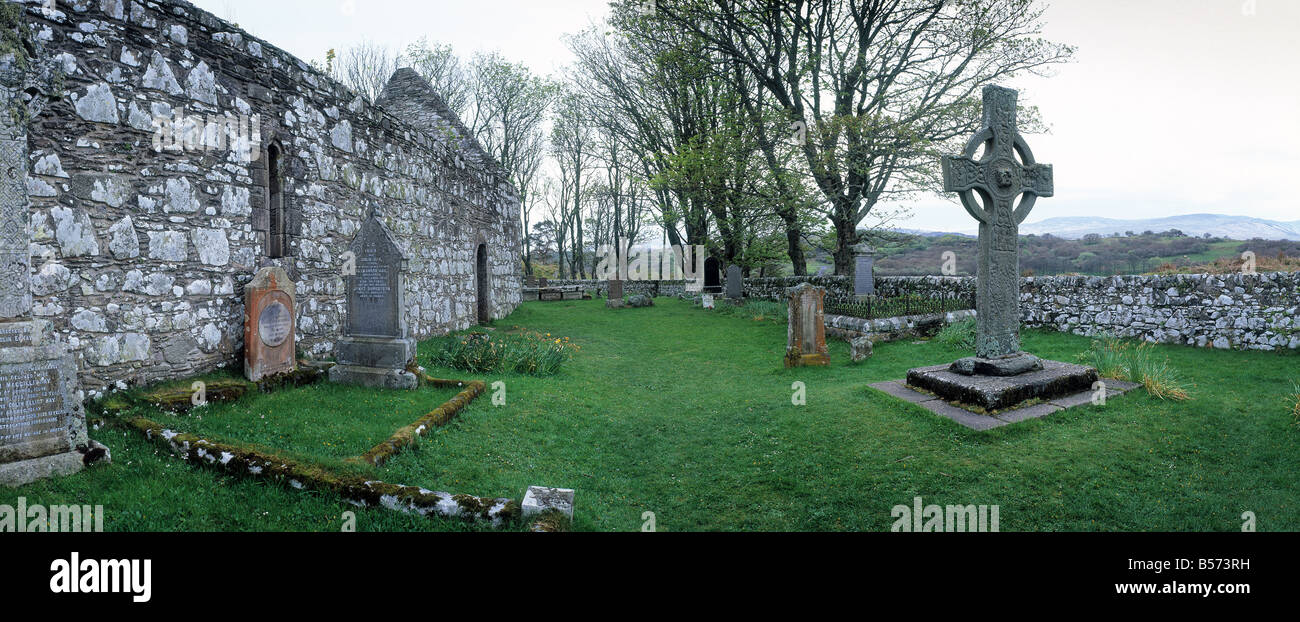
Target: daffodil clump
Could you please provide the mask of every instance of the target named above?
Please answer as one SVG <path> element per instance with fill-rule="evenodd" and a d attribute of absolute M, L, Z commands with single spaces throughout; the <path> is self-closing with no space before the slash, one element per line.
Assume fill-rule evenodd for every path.
<path fill-rule="evenodd" d="M 511 372 L 539 376 L 553 375 L 580 347 L 567 337 L 557 337 L 547 333 L 530 332 L 507 334 L 491 334 L 483 332 L 473 332 L 467 334 L 449 337 L 442 346 L 433 356 L 433 363 L 475 373 Z"/>

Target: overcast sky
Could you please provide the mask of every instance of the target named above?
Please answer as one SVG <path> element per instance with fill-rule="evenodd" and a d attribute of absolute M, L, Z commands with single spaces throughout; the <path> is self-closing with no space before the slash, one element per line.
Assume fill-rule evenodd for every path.
<path fill-rule="evenodd" d="M 1149 218 L 1200 212 L 1225 213 L 1288 221 L 1300 220 L 1300 201 L 1295 182 L 1300 180 L 1300 0 L 1054 0 L 1048 7 L 1043 37 L 1077 46 L 1077 58 L 1047 79 L 1029 78 L 1007 85 L 1021 89 L 1022 102 L 1039 106 L 1051 134 L 1026 136 L 1038 160 L 1055 165 L 1056 196 L 1038 201 L 1028 222 L 1056 216 L 1098 216 L 1116 218 Z M 322 59 L 328 48 L 343 49 L 364 39 L 399 49 L 422 36 L 449 44 L 464 57 L 476 50 L 497 51 L 542 73 L 557 73 L 571 58 L 562 38 L 606 14 L 606 0 L 192 0 L 195 4 L 304 59 Z M 912 217 L 895 225 L 921 229 L 972 231 L 975 224 L 956 203 L 933 196 L 913 203 Z"/>

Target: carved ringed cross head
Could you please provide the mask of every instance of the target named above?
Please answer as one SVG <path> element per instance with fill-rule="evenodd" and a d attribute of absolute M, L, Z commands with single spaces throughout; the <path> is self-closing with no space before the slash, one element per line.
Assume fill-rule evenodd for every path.
<path fill-rule="evenodd" d="M 945 192 L 961 192 L 964 206 L 980 221 L 999 220 L 997 212 L 1010 211 L 1017 196 L 1026 193 L 1030 195 L 1014 215 L 1017 223 L 1022 221 L 1032 207 L 1034 197 L 1052 197 L 1054 188 L 1052 165 L 1036 163 L 1028 146 L 1016 129 L 1016 91 L 996 86 L 987 86 L 983 92 L 983 127 L 969 142 L 961 156 L 946 156 L 941 160 Z M 985 210 L 978 210 L 971 191 L 978 191 L 985 199 Z M 988 144 L 983 159 L 975 160 L 974 156 L 980 146 Z M 1018 153 L 1024 164 L 1015 159 Z"/>

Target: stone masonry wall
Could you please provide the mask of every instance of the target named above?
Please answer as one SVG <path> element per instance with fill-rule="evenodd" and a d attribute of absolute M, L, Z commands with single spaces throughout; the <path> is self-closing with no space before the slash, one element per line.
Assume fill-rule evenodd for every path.
<path fill-rule="evenodd" d="M 910 293 L 927 297 L 974 297 L 974 280 L 964 277 L 925 276 L 921 277 L 876 277 L 875 282 L 876 294 L 883 297 L 895 297 Z M 782 300 L 784 290 L 804 282 L 826 288 L 828 296 L 851 298 L 854 294 L 853 277 L 845 276 L 828 275 L 824 276 L 751 278 L 744 280 L 744 292 L 746 297 Z"/>
<path fill-rule="evenodd" d="M 1074 276 L 1025 277 L 1020 282 L 1021 319 L 1024 326 L 1050 328 L 1087 336 L 1102 334 L 1203 347 L 1268 350 L 1300 348 L 1300 273 L 1265 273 L 1254 275 L 1232 274 L 1139 275 L 1106 277 Z M 912 294 L 927 297 L 974 297 L 976 278 L 928 276 L 922 277 L 877 277 L 876 292 L 884 297 Z M 852 296 L 852 279 L 842 276 L 744 279 L 745 296 L 753 298 L 779 299 L 785 289 L 806 281 L 826 288 L 829 294 Z M 644 293 L 652 282 L 628 281 L 624 291 Z M 551 281 L 557 283 L 589 283 L 604 288 L 598 281 Z"/>
<path fill-rule="evenodd" d="M 520 303 L 520 231 L 518 198 L 503 173 L 413 72 L 397 73 L 377 106 L 368 104 L 303 61 L 181 0 L 60 0 L 51 12 L 43 1 L 26 2 L 27 28 L 35 52 L 30 71 L 29 125 L 31 226 L 35 315 L 50 319 L 78 357 L 82 384 L 93 393 L 106 386 L 186 376 L 238 361 L 242 355 L 243 286 L 260 266 L 280 264 L 297 284 L 297 341 L 314 356 L 330 357 L 344 314 L 343 254 L 368 211 L 375 208 L 411 257 L 406 296 L 409 327 L 417 338 L 465 328 L 477 322 L 476 250 L 486 248 L 488 314 L 503 318 Z M 259 124 L 241 140 L 228 127 L 196 125 L 207 148 L 154 149 L 159 119 L 175 118 L 180 111 L 192 118 Z M 278 150 L 284 217 L 276 218 L 269 193 L 271 149 Z M 284 257 L 269 257 L 272 237 L 286 241 Z M 223 131 L 233 138 L 222 150 L 216 136 Z"/>
<path fill-rule="evenodd" d="M 685 286 L 688 282 L 681 280 L 666 280 L 662 281 L 640 280 L 624 280 L 624 295 L 640 294 L 654 296 L 678 296 L 686 292 Z M 580 286 L 586 291 L 598 292 L 603 295 L 607 288 L 607 280 L 585 279 L 547 279 L 548 286 Z"/>
<path fill-rule="evenodd" d="M 1153 341 L 1225 349 L 1300 349 L 1300 273 L 1264 273 L 1255 275 L 1222 275 L 1188 274 L 1184 275 L 1076 276 L 1025 277 L 1020 282 L 1021 320 L 1024 326 L 1050 328 L 1087 336 L 1102 334 Z M 889 297 L 906 292 L 928 297 L 972 296 L 977 283 L 974 277 L 928 277 L 883 277 L 876 280 L 877 293 Z M 821 280 L 844 279 L 839 290 L 851 292 L 851 282 L 845 277 L 821 277 Z"/>
<path fill-rule="evenodd" d="M 1267 350 L 1300 348 L 1300 273 L 1270 273 L 1253 275 L 1157 275 L 1098 277 L 1072 276 L 1022 278 L 1021 291 L 1021 319 L 1028 326 L 1046 326 L 1081 335 L 1106 333 L 1164 343 L 1178 343 L 1202 347 Z"/>
<path fill-rule="evenodd" d="M 1080 276 L 1025 277 L 1020 280 L 1021 320 L 1024 326 L 1054 328 L 1060 331 L 1089 336 L 1101 334 L 1202 347 L 1269 350 L 1300 347 L 1300 273 L 1264 273 L 1252 275 L 1235 274 L 1225 275 L 1191 274 L 1174 275 Z M 975 277 L 889 277 L 877 279 L 877 290 L 887 296 L 903 291 L 929 296 L 972 295 L 976 285 Z"/>

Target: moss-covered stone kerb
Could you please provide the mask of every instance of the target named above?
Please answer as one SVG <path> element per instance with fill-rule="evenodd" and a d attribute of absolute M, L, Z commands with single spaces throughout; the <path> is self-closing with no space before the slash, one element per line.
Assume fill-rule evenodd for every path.
<path fill-rule="evenodd" d="M 415 370 L 421 381 L 436 387 L 466 387 L 449 400 L 440 405 L 411 424 L 399 429 L 395 433 L 360 456 L 360 460 L 375 466 L 381 466 L 390 458 L 415 444 L 420 436 L 428 434 L 433 428 L 443 426 L 485 390 L 487 386 L 481 381 L 467 381 L 437 379 Z"/>
<path fill-rule="evenodd" d="M 189 462 L 205 465 L 238 475 L 267 478 L 297 489 L 309 489 L 335 494 L 355 505 L 362 507 L 381 507 L 421 515 L 484 521 L 497 527 L 520 518 L 520 505 L 511 499 L 479 497 L 432 491 L 419 487 L 398 485 L 356 476 L 341 476 L 319 466 L 306 464 L 251 448 L 207 440 L 196 435 L 173 431 L 144 417 L 133 417 L 125 423 Z"/>
<path fill-rule="evenodd" d="M 952 312 L 914 315 L 874 319 L 867 319 L 837 315 L 825 315 L 824 322 L 828 333 L 844 338 L 868 336 L 874 341 L 891 341 L 904 338 L 927 337 L 941 330 L 943 326 L 975 317 L 975 310 L 961 310 Z"/>

